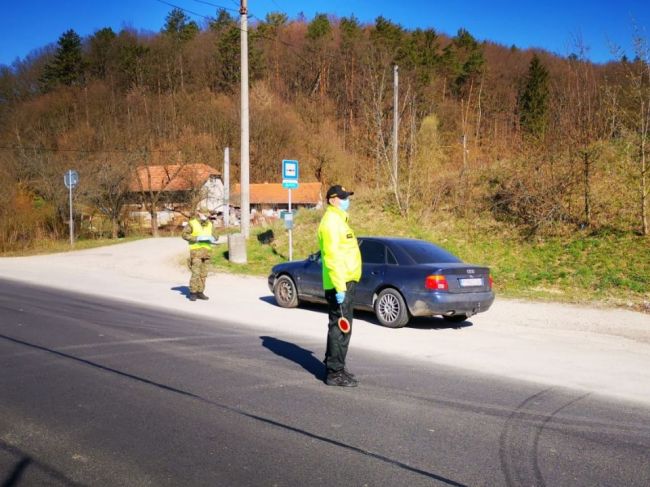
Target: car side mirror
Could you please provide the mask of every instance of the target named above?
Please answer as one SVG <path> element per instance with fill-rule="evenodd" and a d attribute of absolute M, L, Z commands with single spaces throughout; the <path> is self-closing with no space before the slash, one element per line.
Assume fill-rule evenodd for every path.
<path fill-rule="evenodd" d="M 318 261 L 320 257 L 320 252 L 315 252 L 317 253 L 310 254 L 308 258 L 309 261 L 314 262 Z"/>

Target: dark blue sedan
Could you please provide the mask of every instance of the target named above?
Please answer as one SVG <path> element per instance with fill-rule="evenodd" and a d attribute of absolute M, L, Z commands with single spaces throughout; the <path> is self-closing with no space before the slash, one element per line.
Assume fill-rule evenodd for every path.
<path fill-rule="evenodd" d="M 477 313 L 487 311 L 495 299 L 489 268 L 464 263 L 457 257 L 432 243 L 416 239 L 373 237 L 361 237 L 359 242 L 363 265 L 361 281 L 357 287 L 354 304 L 355 308 L 374 311 L 379 322 L 386 327 L 397 328 L 406 325 L 412 316 L 441 316 L 450 322 L 460 322 Z M 300 301 L 325 302 L 322 284 L 322 273 L 320 252 L 316 252 L 305 260 L 282 263 L 273 267 L 268 279 L 268 285 L 279 305 L 287 308 L 299 306 Z"/>

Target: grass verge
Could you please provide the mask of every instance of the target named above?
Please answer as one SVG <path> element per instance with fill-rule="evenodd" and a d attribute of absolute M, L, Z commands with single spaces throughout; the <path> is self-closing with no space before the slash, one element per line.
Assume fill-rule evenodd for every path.
<path fill-rule="evenodd" d="M 627 234 L 610 234 L 592 235 L 586 232 L 578 232 L 570 236 L 532 240 L 524 238 L 515 230 L 500 223 L 479 218 L 455 219 L 405 219 L 381 208 L 371 199 L 361 197 L 354 201 L 350 212 L 351 224 L 357 235 L 385 235 L 418 238 L 431 241 L 449 250 L 467 262 L 490 266 L 497 294 L 504 297 L 583 304 L 623 307 L 650 312 L 650 238 Z M 214 267 L 221 271 L 266 276 L 272 266 L 288 259 L 288 234 L 281 221 L 262 228 L 252 228 L 247 247 L 248 265 L 231 264 L 227 259 L 227 249 L 219 249 L 213 260 Z M 293 243 L 293 260 L 303 259 L 318 249 L 317 228 L 323 212 L 316 210 L 301 210 L 294 216 Z M 275 239 L 269 244 L 261 243 L 260 233 L 272 231 Z"/>

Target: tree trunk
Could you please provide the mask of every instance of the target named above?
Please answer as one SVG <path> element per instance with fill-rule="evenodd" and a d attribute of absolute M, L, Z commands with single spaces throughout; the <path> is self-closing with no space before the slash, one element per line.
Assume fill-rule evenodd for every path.
<path fill-rule="evenodd" d="M 590 170 L 591 162 L 590 155 L 587 150 L 583 153 L 584 185 L 584 205 L 585 219 L 584 223 L 587 228 L 591 225 L 591 212 L 590 189 Z"/>
<path fill-rule="evenodd" d="M 643 137 L 641 143 L 641 202 L 641 217 L 642 235 L 647 236 L 648 234 L 647 209 L 647 199 L 648 195 L 647 184 L 647 166 L 645 146 L 645 137 Z"/>
<path fill-rule="evenodd" d="M 154 237 L 159 237 L 158 226 L 158 221 L 156 208 L 154 205 L 150 210 L 151 221 L 152 235 Z"/>
<path fill-rule="evenodd" d="M 119 223 L 118 218 L 112 216 L 111 220 L 112 224 L 111 233 L 111 237 L 112 239 L 116 239 L 118 238 L 119 230 Z"/>

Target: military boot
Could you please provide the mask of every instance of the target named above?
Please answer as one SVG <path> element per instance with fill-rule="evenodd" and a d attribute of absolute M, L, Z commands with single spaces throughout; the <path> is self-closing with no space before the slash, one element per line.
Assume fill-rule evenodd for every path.
<path fill-rule="evenodd" d="M 207 296 L 202 292 L 198 292 L 197 294 L 196 292 L 196 298 L 203 300 L 207 300 L 210 298 Z"/>
<path fill-rule="evenodd" d="M 353 387 L 357 387 L 358 383 L 356 379 L 350 377 L 343 372 L 341 369 L 340 371 L 328 373 L 326 380 L 326 384 L 330 386 Z"/>
<path fill-rule="evenodd" d="M 188 297 L 190 301 L 196 301 L 197 299 L 197 294 L 192 292 L 191 292 Z"/>

